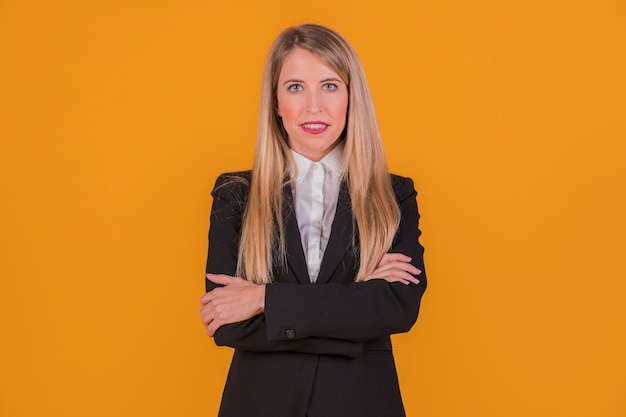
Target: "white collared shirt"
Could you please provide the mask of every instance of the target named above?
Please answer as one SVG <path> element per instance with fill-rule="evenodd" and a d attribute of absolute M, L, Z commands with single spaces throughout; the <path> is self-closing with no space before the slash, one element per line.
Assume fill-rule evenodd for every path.
<path fill-rule="evenodd" d="M 293 188 L 295 211 L 301 237 L 301 241 L 307 264 L 308 271 L 311 282 L 316 282 L 320 269 L 321 263 L 330 235 L 332 225 L 335 215 L 343 168 L 342 161 L 344 144 L 340 143 L 331 152 L 318 162 L 314 162 L 292 150 L 297 172 L 291 171 Z"/>

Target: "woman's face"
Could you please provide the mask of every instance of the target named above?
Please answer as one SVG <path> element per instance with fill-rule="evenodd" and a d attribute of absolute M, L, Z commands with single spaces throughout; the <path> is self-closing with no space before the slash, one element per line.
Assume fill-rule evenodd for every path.
<path fill-rule="evenodd" d="M 280 72 L 277 89 L 278 112 L 289 138 L 289 146 L 296 152 L 314 161 L 319 161 L 325 156 L 337 145 L 339 138 L 345 127 L 348 103 L 348 91 L 346 86 L 339 75 L 331 69 L 329 65 L 319 57 L 301 48 L 295 48 L 286 58 Z"/>

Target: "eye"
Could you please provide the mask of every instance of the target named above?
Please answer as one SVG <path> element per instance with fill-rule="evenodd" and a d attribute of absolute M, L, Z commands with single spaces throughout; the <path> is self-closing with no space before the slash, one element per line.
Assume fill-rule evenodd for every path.
<path fill-rule="evenodd" d="M 338 88 L 337 84 L 331 83 L 326 83 L 322 85 L 322 89 L 332 91 L 337 89 Z"/>
<path fill-rule="evenodd" d="M 299 84 L 292 84 L 287 87 L 287 89 L 288 91 L 293 92 L 297 92 L 302 90 L 302 86 Z"/>

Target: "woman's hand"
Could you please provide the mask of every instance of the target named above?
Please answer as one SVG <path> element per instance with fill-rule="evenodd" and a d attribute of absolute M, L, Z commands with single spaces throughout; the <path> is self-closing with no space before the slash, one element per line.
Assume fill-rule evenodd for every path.
<path fill-rule="evenodd" d="M 366 281 L 373 279 L 383 279 L 389 282 L 401 282 L 408 286 L 411 283 L 418 284 L 419 280 L 414 276 L 421 274 L 421 270 L 410 264 L 411 258 L 401 253 L 386 253 L 383 256 L 376 269 L 363 280 Z"/>
<path fill-rule="evenodd" d="M 207 279 L 217 284 L 224 285 L 223 287 L 218 287 L 207 293 L 201 299 L 201 308 L 200 313 L 203 322 L 207 329 L 207 334 L 212 337 L 217 329 L 223 325 L 243 321 L 263 312 L 264 310 L 265 292 L 265 285 L 258 285 L 240 278 L 226 275 L 219 275 L 207 274 Z"/>

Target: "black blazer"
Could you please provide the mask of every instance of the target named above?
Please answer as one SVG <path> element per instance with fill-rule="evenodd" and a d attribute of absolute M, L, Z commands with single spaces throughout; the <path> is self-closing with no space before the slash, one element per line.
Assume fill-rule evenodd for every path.
<path fill-rule="evenodd" d="M 336 213 L 316 284 L 310 284 L 289 185 L 284 187 L 284 220 L 287 244 L 287 270 L 274 269 L 275 282 L 266 286 L 265 312 L 242 322 L 222 326 L 214 335 L 215 344 L 232 346 L 235 350 L 223 395 L 219 417 L 399 417 L 405 415 L 400 394 L 389 334 L 409 331 L 417 318 L 421 299 L 426 287 L 425 271 L 419 276 L 419 285 L 387 282 L 379 279 L 355 283 L 354 278 L 358 268 L 354 234 L 349 194 L 344 183 L 340 191 Z M 247 202 L 250 171 L 220 175 L 213 191 L 207 273 L 235 275 L 243 211 Z M 390 252 L 399 252 L 412 257 L 411 263 L 423 271 L 423 247 L 419 244 L 418 214 L 415 191 L 411 179 L 392 175 L 392 184 L 401 212 L 401 222 Z M 207 291 L 214 289 L 216 285 L 207 280 Z"/>

